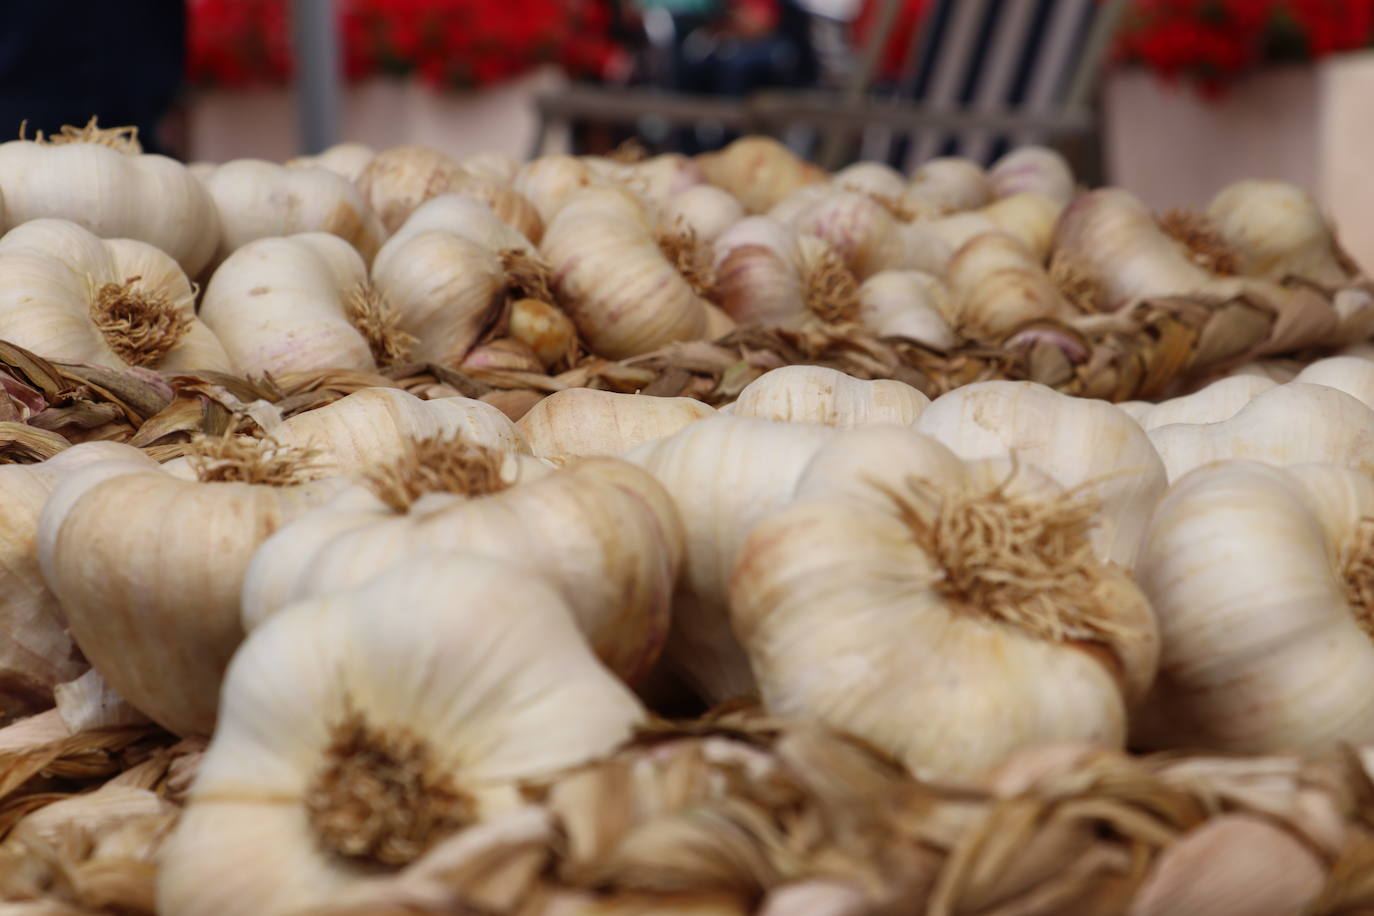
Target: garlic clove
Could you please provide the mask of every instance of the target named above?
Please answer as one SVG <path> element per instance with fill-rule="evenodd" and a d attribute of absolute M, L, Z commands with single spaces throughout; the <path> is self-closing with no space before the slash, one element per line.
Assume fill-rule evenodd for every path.
<path fill-rule="evenodd" d="M 1164 851 L 1133 900 L 1128 916 L 1173 916 L 1190 913 L 1205 913 L 1209 916 L 1281 916 L 1301 912 L 1321 893 L 1326 880 L 1326 868 L 1306 844 L 1264 819 L 1249 814 L 1222 814 L 1207 821 Z"/>

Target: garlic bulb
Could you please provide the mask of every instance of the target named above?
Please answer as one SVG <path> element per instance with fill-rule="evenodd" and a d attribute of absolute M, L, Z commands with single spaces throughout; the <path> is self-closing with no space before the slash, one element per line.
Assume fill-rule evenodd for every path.
<path fill-rule="evenodd" d="M 426 851 L 442 852 L 441 842 L 519 805 L 517 782 L 575 766 L 613 750 L 645 717 L 635 698 L 597 663 L 576 631 L 564 601 L 541 580 L 492 560 L 471 555 L 424 553 L 362 587 L 298 604 L 255 630 L 236 657 L 226 679 L 221 721 L 190 792 L 189 805 L 166 848 L 158 875 L 157 910 L 187 916 L 274 916 L 332 902 L 382 883 L 406 864 L 424 867 Z"/>
<path fill-rule="evenodd" d="M 908 191 L 908 180 L 904 175 L 885 163 L 873 162 L 857 162 L 846 167 L 835 173 L 832 178 L 833 185 L 842 190 L 853 191 L 898 202 L 902 201 Z"/>
<path fill-rule="evenodd" d="M 1321 385 L 1342 391 L 1374 409 L 1374 363 L 1354 356 L 1334 356 L 1312 362 L 1294 377 L 1293 381 L 1299 383 Z"/>
<path fill-rule="evenodd" d="M 1026 192 L 1042 194 L 1066 206 L 1077 193 L 1074 178 L 1066 159 L 1055 150 L 1038 146 L 1021 146 L 1004 155 L 993 164 L 988 173 L 993 196 L 1002 198 Z"/>
<path fill-rule="evenodd" d="M 255 549 L 275 528 L 338 491 L 344 480 L 308 481 L 308 466 L 297 452 L 250 440 L 208 440 L 192 455 L 197 481 L 170 475 L 136 448 L 123 447 L 124 456 L 91 464 L 63 477 L 46 503 L 37 530 L 37 554 L 43 577 L 60 603 L 77 645 L 117 692 L 158 723 L 180 734 L 208 734 L 214 725 L 220 677 L 242 634 L 238 613 L 242 578 Z"/>
<path fill-rule="evenodd" d="M 967 385 L 937 397 L 916 422 L 915 429 L 940 441 L 965 460 L 999 457 L 1012 453 L 1022 461 L 1051 474 L 1062 488 L 1094 494 L 1103 508 L 1091 538 L 1101 558 L 1132 568 L 1150 514 L 1166 486 L 1165 469 L 1148 436 L 1130 417 L 1107 402 L 1070 397 L 1033 382 L 990 381 Z"/>
<path fill-rule="evenodd" d="M 372 272 L 372 288 L 394 313 L 395 327 L 413 340 L 406 350 L 408 357 L 447 366 L 457 366 L 491 328 L 499 323 L 505 314 L 507 286 L 506 263 L 497 252 L 450 232 L 437 229 L 397 236 L 387 242 L 377 257 Z"/>
<path fill-rule="evenodd" d="M 532 257 L 538 251 L 529 239 L 501 219 L 480 201 L 462 193 L 449 193 L 434 197 L 417 207 L 404 222 L 387 240 L 386 249 L 396 249 L 410 238 L 429 231 L 444 231 L 496 252 L 515 251 Z"/>
<path fill-rule="evenodd" d="M 841 428 L 886 423 L 909 426 L 932 402 L 921 391 L 902 382 L 884 379 L 869 381 L 853 378 L 837 370 L 820 366 L 797 365 L 781 367 L 767 372 L 746 386 L 738 395 L 732 407 L 732 415 L 784 422 L 811 423 Z"/>
<path fill-rule="evenodd" d="M 1320 385 L 1290 382 L 1262 392 L 1227 420 L 1210 423 L 1177 423 L 1152 429 L 1148 434 L 1173 481 L 1204 464 L 1229 459 L 1248 459 L 1281 466 L 1310 463 L 1328 463 L 1374 473 L 1374 410 L 1342 391 Z"/>
<path fill-rule="evenodd" d="M 705 403 L 686 397 L 671 398 L 609 392 L 585 388 L 572 388 L 557 392 L 541 400 L 516 425 L 536 456 L 551 459 L 603 455 L 617 456 L 626 454 L 644 443 L 672 435 L 688 424 L 715 414 L 715 410 Z"/>
<path fill-rule="evenodd" d="M 705 243 L 713 242 L 731 227 L 745 218 L 744 210 L 737 200 L 725 191 L 711 185 L 697 185 L 673 196 L 664 207 L 663 218 L 668 225 L 690 230 L 696 238 Z"/>
<path fill-rule="evenodd" d="M 992 200 L 993 189 L 988 176 L 980 165 L 972 160 L 958 157 L 938 157 L 924 162 L 912 173 L 907 193 L 908 198 L 948 211 L 971 210 L 985 205 Z"/>
<path fill-rule="evenodd" d="M 1231 418 L 1257 396 L 1275 387 L 1278 383 L 1268 377 L 1256 375 L 1238 375 L 1217 380 L 1189 395 L 1172 398 L 1153 406 L 1139 421 L 1147 431 L 1175 423 L 1216 423 Z"/>
<path fill-rule="evenodd" d="M 582 190 L 602 183 L 592 171 L 581 161 L 573 157 L 557 155 L 537 158 L 523 165 L 512 181 L 512 187 L 533 204 L 546 225 L 550 224 L 565 204 Z"/>
<path fill-rule="evenodd" d="M 372 159 L 377 155 L 376 151 L 362 143 L 344 142 L 333 145 L 316 155 L 296 157 L 287 161 L 284 165 L 294 168 L 321 168 L 338 175 L 355 185 Z"/>
<path fill-rule="evenodd" d="M 295 600 L 361 584 L 426 546 L 498 558 L 547 579 L 567 601 L 589 643 L 610 669 L 632 683 L 644 676 L 658 656 L 667 633 L 669 604 L 683 549 L 683 532 L 670 497 L 648 473 L 629 463 L 609 458 L 587 458 L 555 471 L 535 459 L 474 446 L 455 438 L 411 441 L 399 461 L 377 466 L 370 472 L 370 486 L 344 491 L 336 500 L 286 526 L 264 544 L 247 573 L 243 588 L 243 621 L 250 629 Z"/>
<path fill-rule="evenodd" d="M 422 400 L 402 390 L 387 388 L 364 388 L 325 406 L 297 414 L 270 432 L 281 445 L 317 451 L 313 466 L 340 476 L 359 474 L 378 464 L 391 464 L 402 458 L 413 439 L 460 437 L 466 442 L 504 452 L 530 454 L 530 446 L 515 425 L 497 408 L 469 398 L 453 397 Z"/>
<path fill-rule="evenodd" d="M 731 619 L 747 651 L 767 709 L 780 716 L 815 718 L 881 747 L 922 778 L 976 778 L 1017 748 L 1045 741 L 1080 739 L 1119 745 L 1125 740 L 1127 705 L 1143 696 L 1154 676 L 1159 637 L 1150 607 L 1126 571 L 1097 557 L 1088 536 L 1103 508 L 1089 495 L 1069 493 L 1044 474 L 1008 458 L 962 462 L 936 441 L 907 429 L 877 427 L 845 432 L 817 452 L 796 489 L 796 500 L 755 525 L 741 551 L 730 586 Z"/>
<path fill-rule="evenodd" d="M 508 331 L 513 338 L 528 345 L 546 370 L 570 369 L 578 358 L 579 346 L 576 326 L 564 312 L 548 302 L 531 298 L 521 298 L 511 303 L 508 319 Z M 708 332 L 711 324 L 708 312 Z"/>
<path fill-rule="evenodd" d="M 1056 286 L 1029 248 L 1010 234 L 996 232 L 977 235 L 957 251 L 945 276 L 954 297 L 954 321 L 962 335 L 982 339 L 997 340 L 1028 322 L 1045 318 L 1072 319 L 1079 314 Z"/>
<path fill-rule="evenodd" d="M 553 271 L 554 285 L 560 301 L 595 354 L 612 360 L 644 354 L 675 341 L 700 339 L 706 333 L 706 301 L 701 294 L 709 287 L 709 255 L 689 236 L 654 234 L 638 206 L 620 196 L 618 191 L 584 191 L 564 206 L 548 227 L 540 249 Z"/>
<path fill-rule="evenodd" d="M 420 204 L 433 197 L 455 191 L 458 185 L 469 176 L 457 163 L 439 150 L 422 146 L 400 146 L 384 150 L 374 156 L 356 180 L 356 184 L 372 210 L 381 221 L 386 232 L 394 232 Z"/>
<path fill-rule="evenodd" d="M 1268 339 L 1259 350 L 1260 354 L 1285 352 L 1331 341 L 1339 334 L 1341 318 L 1328 300 L 1315 290 L 1282 286 L 1261 278 L 1219 276 L 1197 262 L 1183 245 L 1165 234 L 1146 207 L 1124 190 L 1108 188 L 1082 194 L 1065 210 L 1056 227 L 1051 269 L 1063 285 L 1080 289 L 1098 311 L 1112 311 L 1144 298 L 1176 295 L 1196 298 L 1218 306 L 1236 298 L 1248 298 L 1274 311 L 1277 317 Z M 1215 251 L 1218 241 L 1208 236 L 1204 241 L 1204 260 L 1224 261 L 1230 252 Z"/>
<path fill-rule="evenodd" d="M 1352 282 L 1352 271 L 1342 262 L 1333 234 L 1316 203 L 1305 191 L 1294 185 L 1278 181 L 1245 180 L 1233 183 L 1218 193 L 1206 211 L 1219 232 L 1235 250 L 1241 272 L 1281 282 L 1296 278 L 1332 290 Z"/>
<path fill-rule="evenodd" d="M 324 233 L 305 233 L 289 237 L 260 239 L 238 249 L 220 266 L 209 283 L 201 305 L 200 317 L 219 337 L 233 360 L 245 374 L 279 373 L 315 369 L 376 369 L 378 362 L 400 359 L 414 342 L 398 328 L 394 312 L 368 285 L 365 265 L 354 248 L 336 236 Z"/>
<path fill-rule="evenodd" d="M 218 233 L 215 204 L 196 178 L 182 164 L 163 155 L 143 154 L 130 128 L 102 130 L 92 121 L 82 130 L 69 128 L 45 141 L 15 140 L 0 144 L 0 193 L 4 201 L 2 231 L 37 219 L 54 218 L 73 221 L 99 237 L 135 239 L 157 247 L 171 256 L 188 276 L 197 277 L 215 253 Z"/>
<path fill-rule="evenodd" d="M 384 239 L 384 228 L 351 181 L 322 168 L 290 168 L 263 160 L 245 159 L 223 163 L 201 181 L 215 203 L 219 218 L 219 245 L 211 266 L 221 262 L 233 251 L 256 239 L 316 231 L 338 235 L 358 250 L 364 261 L 370 263 Z"/>
<path fill-rule="evenodd" d="M 45 358 L 118 369 L 133 366 L 170 370 L 234 371 L 234 363 L 212 329 L 195 316 L 195 291 L 175 260 L 151 245 L 128 239 L 103 240 L 75 223 L 56 219 L 34 219 L 0 237 L 0 337 Z"/>
<path fill-rule="evenodd" d="M 666 153 L 632 163 L 608 162 L 605 174 L 611 180 L 634 193 L 648 204 L 659 207 L 666 205 L 677 196 L 704 185 L 701 170 L 692 159 L 677 153 Z"/>
<path fill-rule="evenodd" d="M 65 629 L 57 599 L 44 583 L 38 564 L 36 541 L 40 513 L 53 488 L 64 477 L 85 466 L 125 453 L 125 447 L 108 442 L 91 442 L 74 446 L 46 461 L 32 465 L 0 465 L 0 626 L 7 635 L 0 645 L 0 725 L 15 716 L 37 712 L 52 705 L 54 686 L 77 677 L 86 666 Z"/>
<path fill-rule="evenodd" d="M 1339 741 L 1374 742 L 1374 645 L 1371 641 L 1371 603 L 1374 562 L 1374 484 L 1366 473 L 1332 465 L 1306 465 L 1282 469 L 1248 461 L 1224 461 L 1199 468 L 1178 480 L 1162 500 L 1151 524 L 1136 576 L 1158 614 L 1163 640 L 1160 675 L 1138 732 L 1150 746 L 1195 746 L 1250 753 L 1313 747 Z"/>
<path fill-rule="evenodd" d="M 813 235 L 828 243 L 860 280 L 880 271 L 894 269 L 920 269 L 938 273 L 943 264 L 941 255 L 930 259 L 916 256 L 916 250 L 908 245 L 906 238 L 897 228 L 897 222 L 883 205 L 864 194 L 842 191 L 828 195 L 805 210 L 795 224 L 798 232 Z"/>
<path fill-rule="evenodd" d="M 806 185 L 824 182 L 827 177 L 824 171 L 801 159 L 776 140 L 759 136 L 747 136 L 734 141 L 718 152 L 699 155 L 696 159 L 704 179 L 734 195 L 749 213 L 764 213 L 798 189 Z"/>
<path fill-rule="evenodd" d="M 687 543 L 683 571 L 673 605 L 672 626 L 665 652 L 666 661 L 702 696 L 714 702 L 752 694 L 756 690 L 748 661 L 730 626 L 727 584 L 748 530 L 763 516 L 786 503 L 811 456 L 838 432 L 833 428 L 811 424 L 791 424 L 719 415 L 689 424 L 671 437 L 648 443 L 626 456 L 653 474 L 672 496 L 686 530 Z"/>
<path fill-rule="evenodd" d="M 463 158 L 459 164 L 470 174 L 496 182 L 509 183 L 513 181 L 520 170 L 521 164 L 514 158 L 507 154 L 494 151 L 488 151 Z"/>
<path fill-rule="evenodd" d="M 725 311 L 737 321 L 768 326 L 779 325 L 806 310 L 807 278 L 802 276 L 801 254 L 796 233 L 771 217 L 748 217 L 737 223 L 718 237 L 713 244 L 715 283 L 718 300 Z"/>
<path fill-rule="evenodd" d="M 950 292 L 939 278 L 920 271 L 883 271 L 871 276 L 861 284 L 858 290 L 861 323 L 878 336 L 902 338 L 942 350 L 954 347 L 959 342 L 946 316 L 953 311 Z"/>

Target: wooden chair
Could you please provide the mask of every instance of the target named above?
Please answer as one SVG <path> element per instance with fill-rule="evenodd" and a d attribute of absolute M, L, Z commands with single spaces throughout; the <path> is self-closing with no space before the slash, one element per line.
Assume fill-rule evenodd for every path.
<path fill-rule="evenodd" d="M 877 96 L 869 90 L 902 0 L 882 0 L 859 64 L 843 91 L 765 90 L 743 100 L 685 96 L 668 92 L 575 86 L 537 99 L 540 128 L 533 153 L 538 155 L 551 128 L 577 118 L 629 125 L 649 116 L 677 126 L 713 121 L 736 130 L 780 135 L 808 125 L 821 136 L 819 163 L 834 169 L 857 153 L 864 158 L 891 160 L 898 151 L 907 169 L 933 156 L 955 151 L 984 161 L 1003 147 L 1092 133 L 1098 124 L 1091 104 L 1099 73 L 1128 0 L 936 0 L 910 41 L 901 78 L 892 92 Z"/>

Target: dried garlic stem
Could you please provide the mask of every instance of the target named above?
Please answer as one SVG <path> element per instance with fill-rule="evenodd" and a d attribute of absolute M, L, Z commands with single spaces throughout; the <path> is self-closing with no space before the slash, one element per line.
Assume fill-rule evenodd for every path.
<path fill-rule="evenodd" d="M 388 301 L 383 292 L 368 284 L 361 284 L 350 293 L 346 304 L 348 321 L 363 335 L 376 362 L 384 368 L 407 360 L 417 339 L 400 327 L 400 314 Z"/>
<path fill-rule="evenodd" d="M 1095 314 L 1102 310 L 1100 304 L 1105 297 L 1102 285 L 1099 279 L 1081 267 L 1068 255 L 1056 256 L 1050 268 L 1049 274 L 1051 281 L 1071 304 L 1080 311 L 1086 314 Z"/>
<path fill-rule="evenodd" d="M 500 257 L 507 276 L 507 282 L 511 301 L 528 298 L 548 303 L 555 302 L 550 284 L 551 270 L 547 263 L 537 256 L 518 249 L 508 249 L 500 252 Z"/>
<path fill-rule="evenodd" d="M 642 162 L 649 158 L 649 152 L 646 146 L 637 138 L 632 137 L 623 141 L 605 157 L 611 161 L 623 164 L 630 165 Z"/>
<path fill-rule="evenodd" d="M 276 486 L 288 486 L 309 482 L 320 475 L 314 465 L 315 451 L 282 445 L 270 438 L 260 439 L 233 435 L 217 437 L 200 436 L 194 439 L 186 448 L 186 458 L 201 482 L 236 482 Z"/>
<path fill-rule="evenodd" d="M 1091 495 L 1069 493 L 1052 500 L 1013 495 L 1007 491 L 1018 470 L 1015 466 L 1007 478 L 987 491 L 944 492 L 928 482 L 909 476 L 906 493 L 879 487 L 893 500 L 919 546 L 943 569 L 943 578 L 934 586 L 965 613 L 1013 626 L 1033 635 L 1056 642 L 1082 640 L 1107 643 L 1127 632 L 1113 620 L 1113 609 L 1105 587 L 1107 570 L 1095 555 L 1089 536 L 1099 504 Z"/>
<path fill-rule="evenodd" d="M 96 117 L 92 116 L 84 126 L 79 128 L 72 125 L 64 125 L 57 134 L 45 137 L 42 131 L 36 131 L 34 142 L 52 145 L 60 145 L 76 143 L 90 143 L 109 147 L 123 153 L 134 155 L 141 154 L 143 150 L 138 139 L 138 126 L 129 126 L 110 128 L 99 128 Z M 19 139 L 25 140 L 27 120 L 20 125 Z"/>
<path fill-rule="evenodd" d="M 373 468 L 366 475 L 367 483 L 379 499 L 395 511 L 404 512 L 426 492 L 447 492 L 476 497 L 492 494 L 508 488 L 511 484 L 501 476 L 505 459 L 502 452 L 455 438 L 444 438 L 435 436 L 410 441 L 398 461 Z"/>
<path fill-rule="evenodd" d="M 90 316 L 112 350 L 125 362 L 136 366 L 155 367 L 190 329 L 190 318 L 163 293 L 134 288 L 141 276 L 128 278 L 123 284 L 105 283 L 91 293 Z"/>
<path fill-rule="evenodd" d="M 1360 520 L 1342 563 L 1341 572 L 1347 598 L 1356 622 L 1367 635 L 1374 639 L 1374 518 L 1367 517 Z"/>
<path fill-rule="evenodd" d="M 423 738 L 404 728 L 374 728 L 358 711 L 350 710 L 331 729 L 331 741 L 325 752 L 325 762 L 306 791 L 305 800 L 309 821 L 321 845 L 332 854 L 394 868 L 414 861 L 441 839 L 464 828 L 474 820 L 475 805 L 471 797 L 455 787 Z"/>
<path fill-rule="evenodd" d="M 701 243 L 694 230 L 679 223 L 672 229 L 659 231 L 656 235 L 656 241 L 661 251 L 688 283 L 696 294 L 704 298 L 713 298 L 715 291 L 715 278 L 712 255 L 709 247 Z"/>
<path fill-rule="evenodd" d="M 1186 209 L 1173 209 L 1163 214 L 1158 221 L 1162 230 L 1183 246 L 1190 260 L 1205 269 L 1220 275 L 1234 275 L 1238 273 L 1238 262 L 1235 253 L 1209 217 Z"/>
<path fill-rule="evenodd" d="M 802 268 L 805 304 L 808 311 L 825 323 L 832 324 L 857 321 L 860 307 L 859 292 L 859 283 L 840 257 L 831 250 L 823 250 L 805 259 Z"/>

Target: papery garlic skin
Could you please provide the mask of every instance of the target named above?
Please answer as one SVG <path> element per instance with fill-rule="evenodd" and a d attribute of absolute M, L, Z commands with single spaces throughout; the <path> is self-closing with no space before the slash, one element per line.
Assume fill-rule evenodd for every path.
<path fill-rule="evenodd" d="M 734 141 L 720 151 L 697 156 L 696 161 L 705 180 L 729 192 L 741 202 L 749 213 L 764 213 L 798 189 L 808 185 L 825 182 L 827 177 L 824 171 L 798 157 L 775 139 L 758 136 L 747 136 Z"/>
<path fill-rule="evenodd" d="M 200 310 L 201 319 L 218 335 L 234 362 L 247 374 L 281 373 L 314 369 L 376 369 L 376 363 L 366 338 L 348 319 L 348 297 L 367 285 L 367 272 L 360 254 L 344 240 L 326 233 L 305 233 L 289 237 L 260 239 L 235 250 L 215 272 L 206 289 Z"/>
<path fill-rule="evenodd" d="M 1374 483 L 1363 473 L 1332 465 L 1304 465 L 1285 469 L 1235 459 L 1202 466 L 1178 480 L 1161 501 L 1148 532 L 1136 577 L 1159 617 L 1163 642 L 1160 675 L 1136 729 L 1138 740 L 1151 747 L 1197 747 L 1252 753 L 1374 741 L 1374 654 L 1367 594 L 1371 541 L 1367 518 L 1374 514 Z"/>
<path fill-rule="evenodd" d="M 147 716 L 180 735 L 205 735 L 213 729 L 221 673 L 240 640 L 239 603 L 243 575 L 256 547 L 282 523 L 324 501 L 347 482 L 338 479 L 282 486 L 229 482 L 204 483 L 171 475 L 136 448 L 123 446 L 124 455 L 95 463 L 65 476 L 53 490 L 38 524 L 37 553 L 44 580 L 60 602 L 77 645 L 113 687 Z"/>
<path fill-rule="evenodd" d="M 745 218 L 745 212 L 739 202 L 725 191 L 710 185 L 698 185 L 681 192 L 670 198 L 663 210 L 663 221 L 670 226 L 680 226 L 693 232 L 698 239 L 704 242 L 712 242 L 735 224 Z"/>
<path fill-rule="evenodd" d="M 226 678 L 222 718 L 191 791 L 188 807 L 165 851 L 158 875 L 158 910 L 192 916 L 270 916 L 322 904 L 387 880 L 398 869 L 338 856 L 322 845 L 315 812 L 330 812 L 333 796 L 315 793 L 337 728 L 352 715 L 376 735 L 410 735 L 422 741 L 424 769 L 416 774 L 470 798 L 473 823 L 513 806 L 515 782 L 577 765 L 613 750 L 646 716 L 634 697 L 596 662 L 574 626 L 567 608 L 550 586 L 495 561 L 464 555 L 426 552 L 361 588 L 298 604 L 256 630 L 236 657 Z"/>
<path fill-rule="evenodd" d="M 398 459 L 412 439 L 459 437 L 468 442 L 500 451 L 530 454 L 530 446 L 515 425 L 496 407 L 469 398 L 457 397 L 422 400 L 400 389 L 367 387 L 329 404 L 288 418 L 272 435 L 283 445 L 319 451 L 315 465 L 336 475 L 352 475 Z"/>
<path fill-rule="evenodd" d="M 297 168 L 321 168 L 338 175 L 355 185 L 369 163 L 377 154 L 376 150 L 364 144 L 355 142 L 344 142 L 332 145 L 317 155 L 296 157 L 285 162 L 286 167 Z"/>
<path fill-rule="evenodd" d="M 1176 423 L 1151 429 L 1149 435 L 1172 481 L 1208 463 L 1230 459 L 1248 459 L 1280 466 L 1309 463 L 1331 463 L 1374 474 L 1374 410 L 1350 395 L 1328 386 L 1290 382 L 1260 393 L 1227 420 L 1211 423 Z"/>
<path fill-rule="evenodd" d="M 1132 568 L 1151 513 L 1166 487 L 1166 469 L 1150 438 L 1130 417 L 1107 402 L 1070 397 L 1033 382 L 991 381 L 964 386 L 937 397 L 916 422 L 915 429 L 938 440 L 966 460 L 1012 455 L 1052 475 L 1062 487 L 1081 488 L 1096 495 L 1105 510 L 1091 537 L 1101 557 Z"/>
<path fill-rule="evenodd" d="M 553 270 L 554 286 L 562 304 L 595 354 L 616 360 L 642 354 L 675 341 L 701 339 L 707 329 L 706 301 L 662 251 L 641 208 L 613 192 L 584 191 L 567 203 L 549 225 L 539 249 Z"/>
<path fill-rule="evenodd" d="M 137 239 L 161 249 L 175 259 L 188 276 L 198 276 L 216 251 L 219 229 L 214 202 L 195 177 L 178 161 L 162 155 L 128 153 L 97 143 L 84 142 L 50 145 L 22 139 L 0 144 L 0 190 L 4 197 L 4 221 L 0 228 L 6 231 L 36 219 L 55 218 L 74 221 L 99 237 Z"/>
<path fill-rule="evenodd" d="M 670 601 L 684 549 L 684 532 L 669 494 L 645 470 L 612 458 L 588 458 L 555 471 L 534 458 L 507 454 L 501 471 L 509 488 L 490 493 L 430 492 L 402 511 L 357 488 L 285 526 L 258 551 L 244 578 L 242 603 L 244 628 L 252 629 L 293 601 L 359 585 L 427 546 L 501 559 L 551 583 L 562 595 L 595 652 L 611 670 L 631 683 L 642 679 L 658 656 L 668 632 Z"/>
<path fill-rule="evenodd" d="M 980 165 L 972 160 L 959 157 L 939 157 L 925 161 L 912 172 L 907 197 L 953 212 L 969 210 L 983 206 L 991 201 L 994 190 L 988 175 Z"/>
<path fill-rule="evenodd" d="M 104 442 L 91 442 L 76 445 L 45 461 L 34 465 L 0 465 L 0 627 L 7 636 L 0 644 L 0 722 L 51 706 L 54 687 L 81 674 L 86 666 L 65 627 L 57 600 L 42 578 L 37 555 L 37 531 L 42 509 L 53 489 L 62 478 L 89 464 L 125 454 L 125 446 Z"/>
<path fill-rule="evenodd" d="M 904 271 L 883 271 L 869 277 L 859 288 L 860 318 L 867 329 L 883 337 L 898 337 L 942 350 L 954 347 L 959 341 L 951 327 L 947 316 L 952 309 L 949 292 L 940 279 L 922 271 L 908 270 Z"/>
<path fill-rule="evenodd" d="M 1143 427 L 1148 431 L 1174 423 L 1213 423 L 1229 419 L 1251 402 L 1255 397 L 1277 386 L 1279 382 L 1262 375 L 1239 375 L 1220 379 L 1191 394 L 1173 398 L 1152 406 L 1140 419 Z"/>
<path fill-rule="evenodd" d="M 232 251 L 255 239 L 318 231 L 337 235 L 355 247 L 366 263 L 372 260 L 385 237 L 381 223 L 351 181 L 323 168 L 292 168 L 259 159 L 241 159 L 225 163 L 200 180 L 214 201 L 219 218 L 219 245 L 212 265 L 222 262 Z"/>
<path fill-rule="evenodd" d="M 1350 395 L 1368 406 L 1374 409 L 1374 363 L 1356 356 L 1333 356 L 1311 362 L 1291 380 L 1295 383 L 1320 385 L 1338 390 Z"/>
<path fill-rule="evenodd" d="M 899 381 L 882 379 L 869 381 L 853 378 L 837 370 L 818 366 L 785 366 L 768 372 L 746 386 L 739 394 L 732 408 L 733 415 L 783 422 L 810 423 L 842 428 L 881 423 L 904 425 L 912 424 L 930 404 L 930 399 L 916 388 Z"/>
<path fill-rule="evenodd" d="M 583 388 L 573 388 L 557 392 L 543 399 L 515 424 L 536 456 L 553 459 L 599 455 L 622 456 L 646 443 L 672 435 L 688 424 L 714 415 L 716 411 L 705 403 L 686 397 L 667 398 L 609 392 Z"/>
<path fill-rule="evenodd" d="M 742 549 L 730 585 L 731 621 L 750 658 L 766 707 L 778 716 L 816 718 L 880 746 L 920 777 L 975 779 L 1016 748 L 1044 741 L 1079 739 L 1120 745 L 1127 734 L 1127 702 L 1143 694 L 1153 677 L 1159 642 L 1149 605 L 1122 568 L 1082 554 L 1062 567 L 1047 557 L 1044 577 L 1084 575 L 1085 591 L 1073 597 L 1098 617 L 1092 625 L 1057 603 L 1065 636 L 1006 621 L 968 595 L 947 593 L 944 585 L 1006 562 L 987 534 L 987 554 L 959 571 L 911 526 L 913 514 L 932 526 L 948 499 L 984 500 L 984 524 L 996 529 L 998 505 L 1071 506 L 1073 498 L 1044 474 L 1004 458 L 964 463 L 936 441 L 907 429 L 876 427 L 845 432 L 818 451 L 796 489 L 795 501 L 756 524 Z M 1089 551 L 1085 524 L 1072 534 Z"/>
<path fill-rule="evenodd" d="M 993 194 L 1000 198 L 1024 192 L 1039 192 L 1067 206 L 1077 191 L 1072 172 L 1067 162 L 1061 154 L 1049 148 L 1031 145 L 1018 147 L 1000 158 L 988 169 Z"/>
<path fill-rule="evenodd" d="M 26 348 L 43 358 L 121 369 L 133 364 L 168 370 L 234 371 L 236 365 L 215 333 L 195 313 L 195 290 L 174 259 L 152 245 L 129 239 L 101 239 L 74 222 L 56 219 L 34 219 L 6 233 L 0 240 L 0 338 Z M 184 328 L 180 333 L 164 329 L 168 343 L 146 361 L 121 344 L 121 337 L 137 345 L 139 334 L 120 330 L 103 331 L 96 321 L 102 295 L 111 298 L 109 309 L 122 309 L 133 300 L 146 303 L 148 326 L 160 321 L 164 328 L 174 319 Z M 116 327 L 127 324 L 123 311 L 110 311 Z"/>
<path fill-rule="evenodd" d="M 793 424 L 722 415 L 690 424 L 673 436 L 645 444 L 626 457 L 652 473 L 672 496 L 684 526 L 687 540 L 684 564 L 673 606 L 672 628 L 664 658 L 697 692 L 713 703 L 753 694 L 756 689 L 747 658 L 734 635 L 729 621 L 728 582 L 744 539 L 759 519 L 786 503 L 812 455 L 838 432 L 834 428 L 813 424 Z"/>

